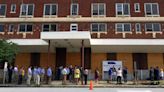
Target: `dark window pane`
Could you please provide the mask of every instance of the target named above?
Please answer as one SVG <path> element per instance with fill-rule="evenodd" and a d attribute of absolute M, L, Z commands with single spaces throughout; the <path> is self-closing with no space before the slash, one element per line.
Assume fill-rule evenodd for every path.
<path fill-rule="evenodd" d="M 52 5 L 52 10 L 51 15 L 56 15 L 57 13 L 57 9 L 56 5 Z"/>
<path fill-rule="evenodd" d="M 152 14 L 154 15 L 158 15 L 158 11 L 157 4 L 152 4 Z"/>
<path fill-rule="evenodd" d="M 26 31 L 28 32 L 32 32 L 32 25 L 27 25 L 27 30 Z"/>
<path fill-rule="evenodd" d="M 105 24 L 99 24 L 99 31 L 106 31 L 105 26 Z"/>
<path fill-rule="evenodd" d="M 56 25 L 54 24 L 51 25 L 51 30 L 49 31 L 57 31 Z"/>
<path fill-rule="evenodd" d="M 151 5 L 150 4 L 146 4 L 146 13 L 147 15 L 151 15 L 152 14 L 151 11 Z"/>
<path fill-rule="evenodd" d="M 146 31 L 153 31 L 152 24 L 151 23 L 147 23 L 146 26 Z"/>
<path fill-rule="evenodd" d="M 0 24 L 0 32 L 4 32 L 4 25 Z"/>
<path fill-rule="evenodd" d="M 25 25 L 20 25 L 19 30 L 21 32 L 25 32 Z"/>
<path fill-rule="evenodd" d="M 130 24 L 124 24 L 124 30 L 125 32 L 130 31 L 131 31 Z"/>
<path fill-rule="evenodd" d="M 129 15 L 129 5 L 128 4 L 124 4 L 124 8 L 123 6 L 124 10 L 124 15 Z"/>
<path fill-rule="evenodd" d="M 99 15 L 105 15 L 105 13 L 104 4 L 100 4 L 102 5 L 99 5 Z"/>
<path fill-rule="evenodd" d="M 98 24 L 92 24 L 92 31 L 98 32 Z"/>
<path fill-rule="evenodd" d="M 43 31 L 45 31 L 45 32 L 49 31 L 49 24 L 45 24 L 44 26 L 43 24 Z"/>
<path fill-rule="evenodd" d="M 26 15 L 27 9 L 27 5 L 23 4 L 22 3 L 21 9 L 22 7 L 21 15 Z"/>
<path fill-rule="evenodd" d="M 6 5 L 0 5 L 0 16 L 4 16 L 5 14 L 6 9 Z"/>
<path fill-rule="evenodd" d="M 9 26 L 9 32 L 13 32 L 14 30 L 14 26 L 15 25 L 11 24 Z"/>
<path fill-rule="evenodd" d="M 45 5 L 45 15 L 50 15 L 50 5 Z"/>
<path fill-rule="evenodd" d="M 33 5 L 28 5 L 28 15 L 33 15 Z"/>
<path fill-rule="evenodd" d="M 153 23 L 154 31 L 161 31 L 160 26 L 160 24 L 156 23 L 154 25 Z"/>

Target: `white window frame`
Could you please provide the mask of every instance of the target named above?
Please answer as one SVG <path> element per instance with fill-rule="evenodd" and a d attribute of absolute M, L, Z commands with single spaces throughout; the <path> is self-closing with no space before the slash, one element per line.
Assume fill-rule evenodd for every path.
<path fill-rule="evenodd" d="M 43 24 L 42 25 L 42 32 L 56 32 L 58 29 L 58 25 L 55 23 L 45 23 Z M 49 25 L 49 29 L 49 31 L 44 31 L 44 25 Z M 56 25 L 56 31 L 54 31 L 50 30 L 51 29 L 51 25 Z"/>
<path fill-rule="evenodd" d="M 132 32 L 131 25 L 131 23 L 116 23 L 115 26 L 115 28 L 116 32 L 121 33 L 127 33 Z M 126 24 L 130 24 L 130 31 L 125 31 L 124 29 L 124 25 Z M 123 25 L 122 26 L 123 31 L 117 31 L 117 25 L 119 24 Z"/>
<path fill-rule="evenodd" d="M 14 24 L 9 24 L 8 28 L 8 32 L 14 32 L 16 30 L 10 31 L 11 29 L 11 25 L 13 25 L 14 30 L 15 29 L 15 25 Z"/>
<path fill-rule="evenodd" d="M 58 4 L 54 3 L 46 3 L 48 4 L 44 4 L 44 8 L 43 17 L 57 17 L 58 13 Z M 56 15 L 50 15 L 52 14 L 48 15 L 45 15 L 46 7 L 46 5 L 50 5 L 50 13 L 52 13 L 52 5 L 56 5 Z"/>
<path fill-rule="evenodd" d="M 18 32 L 21 33 L 29 33 L 33 32 L 33 28 L 34 30 L 33 24 L 29 23 L 23 23 L 19 24 Z M 20 25 L 25 25 L 25 32 L 20 32 Z M 27 31 L 27 25 L 32 25 L 32 31 L 30 32 Z"/>
<path fill-rule="evenodd" d="M 96 32 L 107 32 L 107 24 L 105 23 L 91 23 L 90 28 L 91 28 L 91 32 L 95 32 L 97 31 L 92 31 L 92 26 L 93 24 L 97 24 L 98 26 L 98 31 Z M 102 31 L 99 30 L 100 24 L 104 24 L 105 25 L 105 29 L 106 30 Z"/>
<path fill-rule="evenodd" d="M 134 3 L 134 6 L 135 12 L 140 12 L 140 3 Z M 138 9 L 137 11 L 137 7 L 138 5 Z"/>
<path fill-rule="evenodd" d="M 10 13 L 16 13 L 16 4 L 11 4 Z M 14 12 L 13 10 L 12 12 L 14 6 L 15 8 Z"/>
<path fill-rule="evenodd" d="M 79 15 L 79 4 L 77 3 L 71 3 L 70 14 L 71 16 L 75 16 Z M 73 15 L 72 8 L 73 10 L 73 5 L 77 5 L 77 12 L 76 10 L 77 14 L 75 15 Z"/>
<path fill-rule="evenodd" d="M 161 24 L 159 23 L 145 23 L 145 31 L 150 33 L 154 32 L 153 33 L 157 32 L 161 32 L 162 28 L 161 30 Z M 159 24 L 159 26 L 160 30 L 158 31 L 154 31 L 154 24 Z M 146 24 L 151 24 L 152 30 L 153 31 L 147 31 Z"/>
<path fill-rule="evenodd" d="M 21 7 L 20 12 L 20 17 L 33 17 L 34 15 L 35 4 L 21 4 L 20 9 Z M 32 15 L 27 15 L 28 13 L 28 9 L 29 5 L 33 5 L 33 10 Z M 27 9 L 26 11 L 26 15 L 22 15 L 22 5 L 26 5 Z M 27 6 L 28 6 L 28 7 L 27 8 Z"/>
<path fill-rule="evenodd" d="M 4 15 L 0 15 L 0 17 L 6 17 L 7 5 L 6 4 L 0 4 L 0 7 L 3 5 L 5 6 L 5 14 Z"/>
<path fill-rule="evenodd" d="M 145 16 L 149 16 L 147 17 L 151 16 L 150 17 L 156 16 L 160 16 L 159 12 L 160 14 L 159 9 L 159 4 L 157 3 L 144 3 L 144 8 Z M 152 15 L 147 15 L 146 10 L 146 5 L 149 4 L 151 5 L 151 14 L 152 12 L 153 8 L 152 10 L 152 5 L 155 4 L 157 5 L 157 9 L 158 15 L 150 14 Z"/>
<path fill-rule="evenodd" d="M 99 16 L 102 17 L 100 16 L 105 17 L 106 15 L 106 4 L 104 3 L 92 3 L 91 6 L 91 15 L 92 17 L 97 16 Z M 102 5 L 100 4 L 104 5 L 104 15 L 99 15 L 99 5 Z M 93 5 L 98 5 L 98 15 L 93 15 Z"/>
<path fill-rule="evenodd" d="M 78 30 L 78 24 L 76 23 L 71 23 L 70 26 L 70 31 L 72 32 L 77 32 Z M 76 26 L 76 30 L 74 31 L 72 29 L 73 26 Z"/>
<path fill-rule="evenodd" d="M 115 6 L 116 11 L 114 12 L 116 12 L 116 16 L 127 16 L 127 17 L 131 16 L 130 9 L 130 4 L 128 3 L 116 3 Z M 123 14 L 122 15 L 118 15 L 117 12 L 117 5 L 120 4 L 121 4 L 122 8 L 122 12 Z M 129 14 L 128 15 L 124 15 L 124 7 L 123 9 L 124 4 L 128 4 L 128 10 Z"/>
<path fill-rule="evenodd" d="M 135 26 L 136 33 L 137 32 L 141 32 L 141 24 L 140 23 L 136 23 Z M 139 27 L 139 31 L 136 29 L 138 29 L 137 24 Z"/>

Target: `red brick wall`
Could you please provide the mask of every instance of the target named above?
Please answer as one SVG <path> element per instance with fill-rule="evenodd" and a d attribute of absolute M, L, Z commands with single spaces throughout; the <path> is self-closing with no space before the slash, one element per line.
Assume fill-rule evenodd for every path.
<path fill-rule="evenodd" d="M 67 17 L 65 16 L 70 15 L 70 5 L 71 1 L 75 1 L 75 2 L 79 3 L 79 14 L 83 16 L 83 17 L 87 17 L 91 16 L 91 3 L 106 3 L 106 13 L 107 17 L 114 17 L 115 15 L 115 3 L 121 3 L 125 2 L 130 3 L 130 9 L 132 18 L 133 17 L 141 17 L 145 16 L 144 13 L 144 3 L 159 3 L 160 15 L 163 16 L 164 16 L 163 8 L 164 4 L 164 0 L 87 0 L 87 2 L 84 0 L 23 0 L 23 3 L 34 3 L 35 5 L 35 17 L 41 17 L 43 16 L 43 12 L 44 4 L 47 3 L 58 3 L 58 16 L 61 17 Z M 20 5 L 22 2 L 22 0 L 11 0 L 7 1 L 5 0 L 0 0 L 0 3 L 5 4 L 7 4 L 7 17 L 18 17 L 20 14 Z M 10 6 L 12 3 L 16 3 L 17 5 L 17 13 L 10 14 Z M 134 12 L 134 3 L 140 3 L 141 12 L 137 13 Z"/>

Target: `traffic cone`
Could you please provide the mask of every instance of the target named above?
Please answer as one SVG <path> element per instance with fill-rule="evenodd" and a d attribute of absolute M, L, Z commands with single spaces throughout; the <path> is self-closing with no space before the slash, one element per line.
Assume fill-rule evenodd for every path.
<path fill-rule="evenodd" d="M 93 90 L 93 83 L 91 79 L 90 84 L 89 90 Z"/>

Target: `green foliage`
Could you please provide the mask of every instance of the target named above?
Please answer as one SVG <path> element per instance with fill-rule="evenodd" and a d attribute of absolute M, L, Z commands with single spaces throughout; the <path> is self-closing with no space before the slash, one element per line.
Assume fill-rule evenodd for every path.
<path fill-rule="evenodd" d="M 12 63 L 14 58 L 15 58 L 15 56 L 17 53 L 18 52 L 18 48 L 17 44 L 10 42 L 5 41 L 7 40 L 0 40 L 0 62 L 7 62 Z"/>

